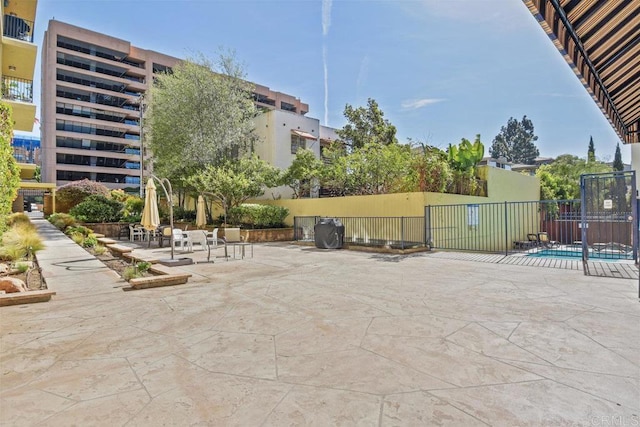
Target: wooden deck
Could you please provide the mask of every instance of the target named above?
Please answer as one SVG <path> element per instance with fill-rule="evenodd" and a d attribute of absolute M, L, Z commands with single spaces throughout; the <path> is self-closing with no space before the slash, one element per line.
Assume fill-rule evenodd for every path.
<path fill-rule="evenodd" d="M 583 265 L 581 260 L 577 260 L 536 257 L 531 257 L 520 255 L 511 255 L 438 251 L 434 251 L 428 255 L 432 257 L 488 263 L 518 265 L 524 266 L 573 270 L 583 270 Z M 587 261 L 586 274 L 593 276 L 633 279 L 639 279 L 638 267 L 631 262 L 607 262 Z"/>

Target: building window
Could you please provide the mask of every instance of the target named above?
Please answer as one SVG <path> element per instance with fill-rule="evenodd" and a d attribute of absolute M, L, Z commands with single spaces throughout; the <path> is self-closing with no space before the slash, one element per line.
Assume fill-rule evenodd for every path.
<path fill-rule="evenodd" d="M 305 138 L 295 134 L 291 134 L 291 154 L 296 154 L 299 149 L 303 149 L 306 148 L 306 142 Z"/>
<path fill-rule="evenodd" d="M 285 111 L 296 112 L 296 108 L 295 105 L 282 101 L 281 104 L 281 109 Z"/>

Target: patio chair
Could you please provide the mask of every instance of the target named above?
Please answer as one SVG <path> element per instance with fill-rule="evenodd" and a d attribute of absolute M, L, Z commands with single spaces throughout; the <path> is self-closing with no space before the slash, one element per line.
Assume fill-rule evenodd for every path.
<path fill-rule="evenodd" d="M 545 247 L 546 248 L 552 248 L 558 246 L 558 242 L 556 241 L 550 240 L 547 232 L 539 232 L 537 236 L 539 244 Z"/>
<path fill-rule="evenodd" d="M 192 230 L 194 231 L 190 231 L 187 233 L 191 241 L 192 245 L 195 244 L 199 244 L 201 249 L 203 250 L 207 249 L 209 244 L 206 231 L 202 230 Z"/>
<path fill-rule="evenodd" d="M 140 241 L 144 240 L 146 233 L 144 228 L 139 225 L 129 225 L 129 233 L 130 241 L 134 242 L 136 238 Z"/>
<path fill-rule="evenodd" d="M 184 251 L 188 250 L 192 252 L 193 248 L 192 242 L 190 237 L 184 233 L 181 229 L 174 228 L 172 231 L 173 241 L 174 248 L 180 247 Z"/>
<path fill-rule="evenodd" d="M 167 241 L 170 245 L 172 233 L 172 229 L 170 227 L 166 226 L 167 227 L 161 227 L 160 236 L 158 237 L 159 239 L 159 247 L 164 247 L 164 242 Z"/>
<path fill-rule="evenodd" d="M 214 228 L 212 232 L 208 233 L 207 234 L 207 243 L 210 249 L 216 249 L 220 247 L 224 247 L 225 251 L 225 257 L 227 257 L 227 250 L 226 243 L 225 239 L 221 238 L 218 237 L 218 233 L 219 229 L 218 228 Z"/>
<path fill-rule="evenodd" d="M 236 243 L 243 242 L 244 240 L 241 235 L 240 232 L 240 228 L 227 228 L 223 231 L 225 231 L 224 240 L 227 243 Z"/>
<path fill-rule="evenodd" d="M 527 236 L 528 242 L 531 244 L 529 245 L 535 247 L 539 246 L 539 243 L 538 234 L 534 233 L 528 233 Z"/>

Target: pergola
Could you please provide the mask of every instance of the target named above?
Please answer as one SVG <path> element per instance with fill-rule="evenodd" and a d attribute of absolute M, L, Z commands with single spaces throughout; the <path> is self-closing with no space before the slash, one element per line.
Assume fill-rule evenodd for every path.
<path fill-rule="evenodd" d="M 529 9 L 595 101 L 625 144 L 640 143 L 640 0 L 523 0 Z"/>

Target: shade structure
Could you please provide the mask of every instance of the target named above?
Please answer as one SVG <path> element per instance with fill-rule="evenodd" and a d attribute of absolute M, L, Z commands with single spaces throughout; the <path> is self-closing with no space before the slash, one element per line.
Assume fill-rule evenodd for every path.
<path fill-rule="evenodd" d="M 158 227 L 160 223 L 157 200 L 156 187 L 154 183 L 153 178 L 149 178 L 146 187 L 145 201 L 142 216 L 141 223 L 144 228 L 148 230 L 154 230 Z"/>
<path fill-rule="evenodd" d="M 196 218 L 196 226 L 199 228 L 204 227 L 206 224 L 205 206 L 205 202 L 203 196 L 199 195 L 197 203 Z"/>

